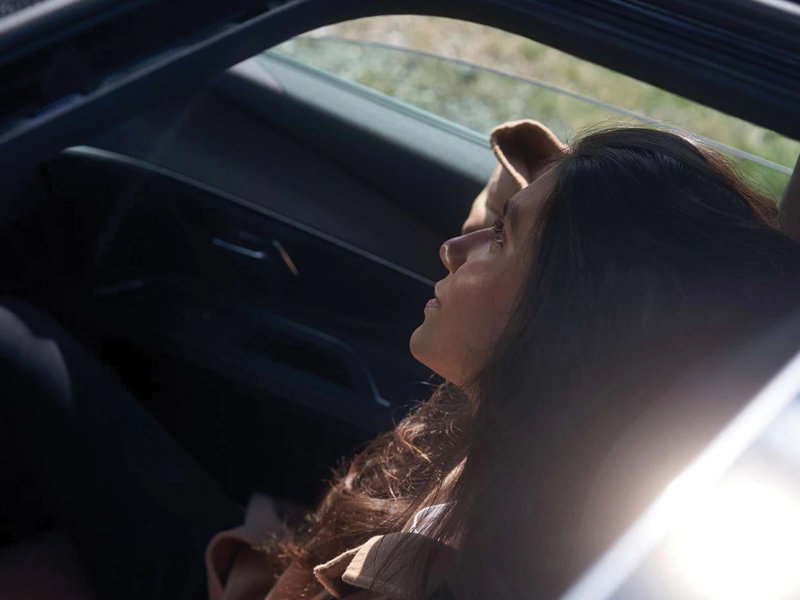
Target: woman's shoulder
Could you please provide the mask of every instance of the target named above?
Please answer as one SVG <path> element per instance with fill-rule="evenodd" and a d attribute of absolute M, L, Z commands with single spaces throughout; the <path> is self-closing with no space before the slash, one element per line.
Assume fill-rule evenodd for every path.
<path fill-rule="evenodd" d="M 376 536 L 359 546 L 347 551 L 314 569 L 314 575 L 329 593 L 338 598 L 358 593 L 354 598 L 374 600 L 393 600 L 419 597 L 424 590 L 425 597 L 432 597 L 441 587 L 447 572 L 454 560 L 456 551 L 453 547 L 439 542 L 423 534 L 406 531 Z"/>

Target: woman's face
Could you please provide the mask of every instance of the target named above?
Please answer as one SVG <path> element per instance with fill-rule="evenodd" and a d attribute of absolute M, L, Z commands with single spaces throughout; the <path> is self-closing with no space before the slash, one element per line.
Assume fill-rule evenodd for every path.
<path fill-rule="evenodd" d="M 533 182 L 508 201 L 501 228 L 485 228 L 446 241 L 440 248 L 440 256 L 449 274 L 435 285 L 435 298 L 429 301 L 424 310 L 425 320 L 413 333 L 410 340 L 411 353 L 418 360 L 446 379 L 461 386 L 484 365 L 491 351 L 510 318 L 518 292 L 532 265 L 529 235 L 541 211 L 543 204 L 555 181 L 554 172 L 550 170 L 544 172 Z"/>

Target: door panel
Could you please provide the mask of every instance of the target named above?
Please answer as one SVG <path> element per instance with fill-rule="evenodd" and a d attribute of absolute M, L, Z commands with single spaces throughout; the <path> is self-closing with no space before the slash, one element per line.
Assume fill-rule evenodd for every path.
<path fill-rule="evenodd" d="M 90 145 L 66 151 L 46 165 L 51 217 L 62 237 L 58 262 L 52 262 L 50 306 L 66 324 L 120 374 L 126 384 L 233 495 L 243 500 L 256 488 L 303 503 L 312 503 L 331 466 L 399 419 L 412 401 L 426 398 L 437 378 L 409 355 L 408 338 L 421 321 L 434 282 L 447 274 L 438 256 L 441 242 L 460 231 L 460 225 L 496 162 L 486 140 L 473 132 L 373 92 L 282 59 L 257 58 L 233 68 L 200 94 L 176 97 L 95 137 Z"/>
<path fill-rule="evenodd" d="M 168 429 L 237 498 L 244 500 L 256 489 L 306 504 L 313 503 L 336 460 L 352 453 L 399 418 L 413 401 L 425 399 L 438 379 L 409 354 L 409 336 L 420 323 L 434 282 L 447 274 L 439 259 L 440 243 L 456 233 L 495 162 L 486 141 L 464 129 L 354 86 L 278 60 L 273 63 L 250 61 L 226 73 L 201 94 L 172 98 L 158 107 L 102 133 L 89 145 L 68 150 L 43 166 L 41 211 L 48 227 L 24 239 L 49 249 L 47 257 L 20 275 L 13 289 L 46 307 L 113 369 Z M 41 290 L 33 280 L 48 282 Z"/>
<path fill-rule="evenodd" d="M 465 129 L 411 108 L 406 110 L 356 86 L 282 61 L 257 58 L 236 67 L 217 80 L 214 88 L 191 98 L 180 98 L 110 130 L 92 141 L 91 145 L 140 158 L 241 197 L 299 221 L 434 281 L 446 274 L 437 255 L 442 241 L 458 233 L 473 200 L 496 164 L 486 140 Z"/>
<path fill-rule="evenodd" d="M 211 472 L 242 498 L 256 488 L 304 502 L 311 501 L 331 464 L 393 423 L 412 401 L 425 398 L 430 372 L 412 358 L 407 347 L 410 335 L 423 319 L 423 308 L 432 291 L 428 281 L 267 210 L 140 162 L 96 149 L 72 149 L 51 162 L 47 169 L 60 223 L 67 225 L 72 237 L 65 240 L 63 317 L 81 338 L 116 368 L 129 386 Z M 289 463 L 274 458 L 287 443 L 296 455 Z M 237 435 L 237 424 L 254 435 Z"/>

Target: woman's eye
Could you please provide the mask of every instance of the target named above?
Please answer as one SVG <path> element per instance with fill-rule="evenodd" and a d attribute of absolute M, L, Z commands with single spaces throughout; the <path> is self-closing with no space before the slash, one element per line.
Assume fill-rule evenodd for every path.
<path fill-rule="evenodd" d="M 494 240 L 500 247 L 503 247 L 504 241 L 504 224 L 501 218 L 497 218 L 493 226 Z"/>

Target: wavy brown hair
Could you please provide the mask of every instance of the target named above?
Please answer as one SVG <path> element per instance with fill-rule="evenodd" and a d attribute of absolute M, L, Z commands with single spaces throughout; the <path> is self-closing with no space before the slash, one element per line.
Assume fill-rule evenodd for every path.
<path fill-rule="evenodd" d="M 413 409 L 390 431 L 379 436 L 354 458 L 337 471 L 330 481 L 328 490 L 318 508 L 307 517 L 305 525 L 297 531 L 289 531 L 280 542 L 281 554 L 309 569 L 377 535 L 400 530 L 422 499 L 435 496 L 445 478 L 466 455 L 466 430 L 470 416 L 469 403 L 459 388 L 446 383 L 436 387 L 430 398 Z"/>
<path fill-rule="evenodd" d="M 776 202 L 744 183 L 723 157 L 677 135 L 655 129 L 625 128 L 590 133 L 553 160 L 556 181 L 529 239 L 532 268 L 518 295 L 515 311 L 489 361 L 469 385 L 470 397 L 446 383 L 388 433 L 381 435 L 332 479 L 330 489 L 303 529 L 284 538 L 276 552 L 308 569 L 377 534 L 400 530 L 412 514 L 433 497 L 453 501 L 431 535 L 441 540 L 461 540 L 457 563 L 448 580 L 449 588 L 461 599 L 554 597 L 617 535 L 697 449 L 689 443 L 669 455 L 655 457 L 639 479 L 628 478 L 614 505 L 623 508 L 587 520 L 587 504 L 616 442 L 664 398 L 664 392 L 682 376 L 786 313 L 800 296 L 800 248 L 778 230 Z M 445 475 L 466 458 L 461 475 L 452 488 L 441 489 Z M 692 406 L 679 407 L 686 418 L 694 418 Z"/>

